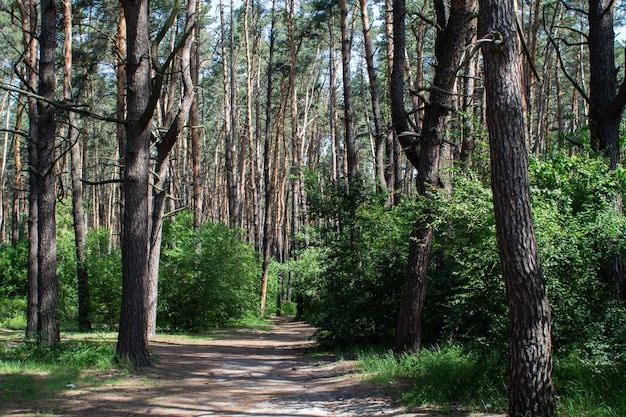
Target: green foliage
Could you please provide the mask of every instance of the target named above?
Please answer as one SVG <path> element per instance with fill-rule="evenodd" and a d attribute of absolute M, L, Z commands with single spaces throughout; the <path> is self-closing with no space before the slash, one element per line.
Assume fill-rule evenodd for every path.
<path fill-rule="evenodd" d="M 122 278 L 121 263 L 121 253 L 119 249 L 108 251 L 108 230 L 100 229 L 89 233 L 87 237 L 87 250 L 86 265 L 89 277 L 90 295 L 90 308 L 92 323 L 105 325 L 110 328 L 115 328 L 119 322 L 119 317 L 121 306 Z"/>
<path fill-rule="evenodd" d="M 441 216 L 436 226 L 427 285 L 427 296 L 422 333 L 423 343 L 429 345 L 451 340 L 460 343 L 467 343 L 488 351 L 496 350 L 502 352 L 506 350 L 507 313 L 504 286 L 502 281 L 496 240 L 491 191 L 471 174 L 455 173 L 452 196 L 438 199 L 431 208 Z"/>
<path fill-rule="evenodd" d="M 568 417 L 620 417 L 626 415 L 626 399 L 623 394 L 626 386 L 626 370 L 623 363 L 613 364 L 597 364 L 588 362 L 572 355 L 564 360 L 557 360 L 555 364 L 555 386 L 560 395 L 559 407 L 562 415 Z"/>
<path fill-rule="evenodd" d="M 26 328 L 26 318 L 27 302 L 25 298 L 0 298 L 0 328 L 4 328 L 20 330 Z"/>
<path fill-rule="evenodd" d="M 28 291 L 27 286 L 28 250 L 28 241 L 23 239 L 18 242 L 16 248 L 9 245 L 0 246 L 0 282 L 3 282 L 0 286 L 0 297 L 12 298 L 17 297 L 26 297 Z"/>
<path fill-rule="evenodd" d="M 615 284 L 606 268 L 619 253 L 624 254 L 626 224 L 623 216 L 615 211 L 615 197 L 624 192 L 624 171 L 620 169 L 610 173 L 605 161 L 599 158 L 575 156 L 571 157 L 561 153 L 555 153 L 548 160 L 531 160 L 533 208 L 541 261 L 546 278 L 553 315 L 553 340 L 557 353 L 561 355 L 576 354 L 590 359 L 608 361 L 619 358 L 623 360 L 626 343 L 622 329 L 626 314 L 626 309 L 615 300 Z"/>
<path fill-rule="evenodd" d="M 328 224 L 338 224 L 339 228 L 321 229 L 320 244 L 324 249 L 311 253 L 317 257 L 312 265 L 309 285 L 301 290 L 308 291 L 310 300 L 320 299 L 307 314 L 315 318 L 315 323 L 319 328 L 317 340 L 325 346 L 341 347 L 357 344 L 388 344 L 393 338 L 407 254 L 412 211 L 409 203 L 392 208 L 385 207 L 384 196 L 371 195 L 354 184 L 349 194 L 339 186 L 325 194 L 313 189 L 309 192 L 310 202 L 318 217 L 325 218 Z"/>
<path fill-rule="evenodd" d="M 259 301 L 260 263 L 252 247 L 242 242 L 238 234 L 221 224 L 206 224 L 198 231 L 194 230 L 191 214 L 185 213 L 164 224 L 163 248 L 160 274 L 159 305 L 158 321 L 161 326 L 175 331 L 186 330 L 200 331 L 211 327 L 225 325 L 232 321 L 258 315 Z"/>

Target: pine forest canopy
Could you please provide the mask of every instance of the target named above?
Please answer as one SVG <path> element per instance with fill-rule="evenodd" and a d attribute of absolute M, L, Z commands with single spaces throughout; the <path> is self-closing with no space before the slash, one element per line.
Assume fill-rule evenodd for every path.
<path fill-rule="evenodd" d="M 554 413 L 551 381 L 551 332 L 557 353 L 573 349 L 577 339 L 567 329 L 607 328 L 626 315 L 622 215 L 624 110 L 626 104 L 623 27 L 626 25 L 626 3 L 612 0 L 122 0 L 122 2 L 2 2 L 0 258 L 23 257 L 23 276 L 8 268 L 0 298 L 28 298 L 27 335 L 38 335 L 46 345 L 59 343 L 59 318 L 77 319 L 81 329 L 107 324 L 119 329 L 117 354 L 141 365 L 150 363 L 148 342 L 158 328 L 196 330 L 228 322 L 229 318 L 291 311 L 319 325 L 319 340 L 332 344 L 395 343 L 396 350 L 417 352 L 422 344 L 450 339 L 480 344 L 494 334 L 510 338 L 511 412 Z M 537 349 L 545 380 L 517 386 L 525 365 L 515 348 L 521 344 L 546 345 Z M 509 297 L 509 336 L 503 321 L 508 297 L 530 281 L 525 310 Z M 626 336 L 608 335 L 586 350 L 611 352 Z M 519 339 L 532 319 L 546 324 L 530 341 Z M 586 314 L 573 306 L 595 304 L 597 311 Z M 216 308 L 199 314 L 195 306 L 210 302 Z M 483 294 L 501 301 L 487 308 Z M 580 292 L 570 287 L 573 269 Z M 474 325 L 460 318 L 464 314 L 475 319 Z"/>

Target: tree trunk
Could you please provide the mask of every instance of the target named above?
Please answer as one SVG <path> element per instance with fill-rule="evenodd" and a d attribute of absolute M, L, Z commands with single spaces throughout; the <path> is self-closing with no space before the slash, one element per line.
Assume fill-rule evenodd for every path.
<path fill-rule="evenodd" d="M 273 209 L 272 205 L 273 191 L 273 186 L 270 174 L 271 148 L 271 121 L 272 113 L 271 104 L 272 100 L 273 63 L 273 59 L 275 43 L 275 27 L 276 19 L 275 0 L 272 0 L 270 38 L 267 72 L 267 88 L 265 120 L 264 145 L 264 161 L 263 172 L 265 192 L 265 213 L 263 223 L 262 267 L 262 271 L 260 295 L 260 314 L 262 318 L 265 314 L 267 296 L 267 287 L 269 276 L 269 268 L 272 238 L 271 234 L 272 216 Z"/>
<path fill-rule="evenodd" d="M 191 72 L 191 53 L 194 37 L 191 33 L 195 24 L 196 0 L 188 0 L 185 32 L 187 36 L 180 51 L 180 70 L 182 75 L 183 93 L 178 111 L 165 134 L 156 144 L 157 155 L 154 170 L 156 174 L 152 190 L 152 203 L 149 266 L 149 274 L 147 290 L 147 306 L 148 310 L 147 333 L 148 338 L 154 337 L 156 333 L 156 326 L 158 283 L 158 278 L 161 249 L 163 218 L 166 199 L 166 192 L 169 179 L 169 159 L 172 149 L 181 136 L 187 122 L 195 93 L 194 85 Z"/>
<path fill-rule="evenodd" d="M 425 111 L 421 134 L 419 136 L 419 152 L 415 133 L 409 131 L 406 121 L 399 120 L 396 129 L 400 143 L 408 159 L 417 170 L 416 186 L 419 197 L 428 200 L 444 185 L 439 173 L 440 157 L 446 123 L 446 117 L 454 103 L 453 92 L 458 68 L 465 48 L 465 43 L 474 29 L 472 15 L 474 11 L 474 0 L 454 0 L 451 5 L 450 16 L 446 16 L 444 2 L 435 0 L 435 7 L 439 27 L 435 42 L 435 55 L 437 64 L 433 84 Z M 396 351 L 419 351 L 421 343 L 421 320 L 426 290 L 426 280 L 432 244 L 432 224 L 437 214 L 426 208 L 414 226 L 409 248 L 409 255 L 399 315 L 398 328 L 396 338 Z M 395 120 L 406 117 L 402 100 L 403 81 L 401 77 L 404 66 L 404 27 L 403 16 L 395 17 L 396 9 L 403 14 L 405 7 L 403 0 L 397 0 L 394 4 L 394 24 L 400 24 L 399 28 L 394 28 L 394 69 L 392 81 L 392 91 L 394 124 Z"/>
<path fill-rule="evenodd" d="M 371 98 L 372 112 L 374 127 L 374 141 L 375 145 L 374 154 L 374 168 L 376 185 L 380 191 L 387 189 L 387 184 L 385 180 L 384 157 L 385 145 L 384 139 L 382 114 L 380 104 L 380 97 L 374 62 L 374 53 L 371 40 L 370 31 L 371 29 L 368 16 L 367 4 L 367 0 L 359 0 L 361 12 L 362 25 L 365 53 Z"/>
<path fill-rule="evenodd" d="M 622 112 L 626 103 L 626 81 L 624 81 L 618 93 L 617 88 L 617 75 L 615 67 L 614 48 L 615 39 L 613 14 L 614 0 L 589 0 L 589 27 L 588 40 L 590 64 L 589 95 L 590 102 L 589 123 L 592 149 L 601 152 L 610 162 L 610 169 L 616 169 L 620 162 L 619 133 Z"/>
<path fill-rule="evenodd" d="M 38 327 L 38 246 L 38 210 L 37 206 L 38 198 L 37 192 L 38 190 L 35 172 L 37 165 L 37 149 L 36 145 L 38 137 L 37 124 L 38 115 L 37 100 L 30 95 L 27 99 L 28 106 L 29 124 L 28 158 L 29 168 L 29 190 L 28 199 L 29 205 L 28 228 L 28 296 L 26 337 L 37 337 Z M 37 43 L 34 35 L 37 31 L 37 13 L 35 1 L 26 2 L 18 0 L 18 4 L 21 18 L 25 53 L 25 68 L 27 87 L 32 91 L 36 91 L 37 85 L 36 65 L 37 59 Z"/>
<path fill-rule="evenodd" d="M 49 347 L 57 345 L 60 340 L 60 334 L 58 318 L 58 298 L 56 268 L 56 221 L 55 210 L 56 206 L 55 169 L 55 142 L 56 130 L 55 109 L 52 104 L 38 101 L 38 128 L 36 173 L 38 193 L 38 258 L 39 264 L 38 273 L 39 309 L 38 329 L 41 345 Z M 55 98 L 55 60 L 56 38 L 56 12 L 54 0 L 43 0 L 41 4 L 41 24 L 39 74 L 39 95 L 53 102 Z"/>
<path fill-rule="evenodd" d="M 498 245 L 509 310 L 509 416 L 548 417 L 556 414 L 552 380 L 552 363 L 550 314 L 544 278 L 539 264 L 538 253 L 531 213 L 529 182 L 527 168 L 526 133 L 518 39 L 512 0 L 480 0 L 481 35 L 490 41 L 483 44 L 484 75 L 486 92 L 487 120 L 490 141 L 492 186 Z"/>
<path fill-rule="evenodd" d="M 70 111 L 68 115 L 68 142 L 70 150 L 71 164 L 72 203 L 76 253 L 78 293 L 78 327 L 80 331 L 91 330 L 88 274 L 86 267 L 86 226 L 83 208 L 83 197 L 82 174 L 83 168 L 80 147 L 78 140 L 79 135 L 76 114 Z M 70 0 L 64 0 L 64 73 L 63 84 L 64 104 L 69 105 L 73 104 L 73 100 L 71 88 L 72 66 L 72 13 Z"/>
<path fill-rule="evenodd" d="M 122 304 L 116 353 L 118 358 L 125 359 L 138 366 L 151 365 L 146 331 L 147 325 L 147 300 L 146 291 L 148 278 L 149 254 L 149 228 L 148 195 L 152 111 L 148 110 L 150 94 L 150 52 L 148 0 L 122 0 L 127 27 L 127 57 L 126 61 L 127 101 L 126 143 L 123 185 L 124 203 L 121 244 L 122 254 Z"/>
<path fill-rule="evenodd" d="M 346 148 L 347 176 L 349 186 L 353 184 L 356 179 L 358 171 L 358 152 L 356 142 L 353 101 L 352 97 L 351 74 L 350 62 L 352 41 L 349 32 L 349 23 L 348 0 L 339 0 L 340 14 L 341 40 L 344 107 L 345 143 Z"/>

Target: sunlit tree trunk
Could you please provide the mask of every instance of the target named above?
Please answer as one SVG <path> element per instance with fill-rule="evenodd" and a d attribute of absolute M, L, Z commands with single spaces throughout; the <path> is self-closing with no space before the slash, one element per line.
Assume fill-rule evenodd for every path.
<path fill-rule="evenodd" d="M 356 179 L 358 171 L 358 154 L 355 131 L 354 112 L 352 93 L 351 72 L 350 66 L 352 41 L 349 31 L 349 13 L 347 0 L 339 0 L 340 14 L 341 41 L 342 63 L 344 111 L 345 143 L 346 149 L 347 177 L 349 185 L 353 184 Z"/>
<path fill-rule="evenodd" d="M 183 44 L 180 50 L 180 65 L 177 66 L 180 71 L 183 89 L 179 107 L 174 118 L 166 124 L 167 132 L 156 142 L 156 160 L 154 168 L 155 178 L 152 188 L 151 227 L 150 239 L 148 284 L 146 289 L 147 305 L 147 338 L 153 338 L 156 333 L 156 326 L 158 283 L 162 236 L 163 219 L 166 201 L 166 193 L 169 180 L 169 158 L 173 148 L 180 138 L 187 123 L 195 91 L 191 73 L 191 51 L 194 39 L 192 32 L 195 24 L 196 0 L 188 0 Z M 159 70 L 164 71 L 165 67 Z M 176 53 L 175 49 L 172 54 Z"/>
<path fill-rule="evenodd" d="M 261 316 L 265 315 L 267 296 L 267 287 L 269 276 L 269 269 L 272 239 L 271 229 L 273 222 L 273 206 L 272 202 L 273 196 L 273 187 L 270 168 L 271 154 L 271 139 L 272 96 L 274 47 L 275 47 L 276 0 L 272 0 L 270 38 L 267 72 L 267 86 L 264 140 L 264 161 L 263 172 L 265 195 L 265 211 L 263 223 L 262 267 L 262 271 L 260 297 L 260 312 Z"/>
<path fill-rule="evenodd" d="M 38 191 L 35 170 L 37 166 L 37 149 L 36 144 L 38 136 L 37 124 L 38 114 L 37 102 L 34 97 L 28 96 L 27 101 L 29 120 L 29 136 L 28 153 L 29 175 L 29 189 L 28 200 L 29 204 L 28 227 L 28 290 L 27 325 L 26 337 L 36 337 L 38 330 L 38 249 L 39 245 L 38 226 Z M 36 72 L 37 54 L 37 41 L 34 35 L 37 31 L 37 10 L 35 1 L 26 1 L 18 0 L 18 3 L 22 25 L 23 41 L 25 52 L 24 60 L 27 86 L 29 90 L 36 91 L 38 81 Z"/>
<path fill-rule="evenodd" d="M 370 33 L 371 28 L 369 20 L 366 0 L 359 0 L 361 15 L 365 54 L 371 98 L 372 114 L 374 125 L 374 140 L 375 144 L 374 157 L 374 169 L 376 184 L 380 190 L 387 190 L 387 184 L 385 179 L 384 162 L 384 154 L 385 148 L 384 144 L 383 121 L 380 103 L 380 97 L 374 61 L 374 53 Z"/>
<path fill-rule="evenodd" d="M 78 291 L 78 324 L 79 330 L 91 330 L 88 272 L 86 266 L 86 226 L 83 208 L 83 197 L 82 174 L 83 168 L 79 140 L 78 142 L 79 133 L 76 114 L 69 110 L 68 115 L 68 144 L 70 148 L 71 166 L 72 200 L 72 212 L 74 225 Z M 63 86 L 64 104 L 69 105 L 73 104 L 73 100 L 71 88 L 72 66 L 72 12 L 70 0 L 64 0 L 64 67 Z"/>
<path fill-rule="evenodd" d="M 481 37 L 486 40 L 482 47 L 486 95 L 487 119 L 491 156 L 491 175 L 497 238 L 504 282 L 506 286 L 509 314 L 509 416 L 519 416 L 550 417 L 556 414 L 552 378 L 552 357 L 550 313 L 544 277 L 540 267 L 531 211 L 529 181 L 527 167 L 526 133 L 518 37 L 512 0 L 480 0 Z"/>

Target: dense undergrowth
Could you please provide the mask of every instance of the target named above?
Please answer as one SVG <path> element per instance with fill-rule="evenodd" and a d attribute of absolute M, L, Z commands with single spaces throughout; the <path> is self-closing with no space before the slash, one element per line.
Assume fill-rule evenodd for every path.
<path fill-rule="evenodd" d="M 358 358 L 361 371 L 367 374 L 371 381 L 378 384 L 399 386 L 399 400 L 409 406 L 429 405 L 438 407 L 443 411 L 459 408 L 486 413 L 505 413 L 507 406 L 507 378 L 503 364 L 506 360 L 495 355 L 488 356 L 471 353 L 456 345 L 421 349 L 419 355 L 384 353 L 361 353 Z M 554 372 L 555 389 L 557 393 L 558 415 L 564 417 L 623 417 L 626 413 L 626 399 L 623 392 L 626 387 L 626 370 L 623 363 L 603 364 L 593 363 L 573 356 L 556 360 Z"/>

